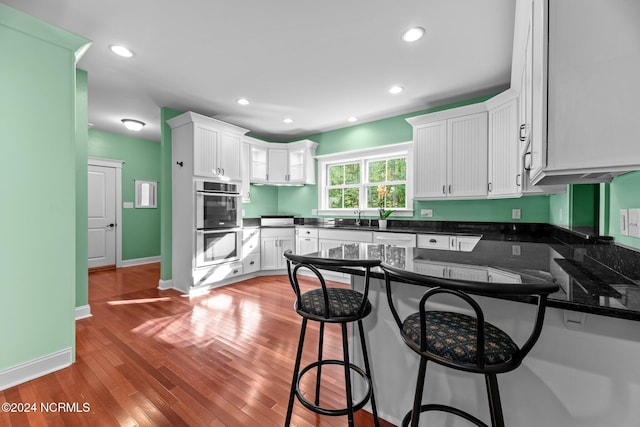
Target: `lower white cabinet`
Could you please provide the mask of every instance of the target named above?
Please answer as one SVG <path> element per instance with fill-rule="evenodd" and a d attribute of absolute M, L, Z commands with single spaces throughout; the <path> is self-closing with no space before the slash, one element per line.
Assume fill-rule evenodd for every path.
<path fill-rule="evenodd" d="M 373 243 L 377 244 L 410 247 L 416 247 L 416 234 L 410 233 L 379 232 L 373 232 Z"/>
<path fill-rule="evenodd" d="M 302 227 L 296 227 L 296 254 L 302 255 L 317 252 L 319 247 L 318 240 L 318 229 Z"/>
<path fill-rule="evenodd" d="M 260 243 L 261 241 L 261 270 L 277 270 L 286 268 L 286 260 L 282 254 L 287 250 L 295 251 L 295 247 L 294 228 L 263 228 L 261 231 Z"/>
<path fill-rule="evenodd" d="M 448 250 L 450 247 L 450 236 L 445 234 L 419 234 L 417 237 L 417 247 L 421 248 L 432 249 Z"/>

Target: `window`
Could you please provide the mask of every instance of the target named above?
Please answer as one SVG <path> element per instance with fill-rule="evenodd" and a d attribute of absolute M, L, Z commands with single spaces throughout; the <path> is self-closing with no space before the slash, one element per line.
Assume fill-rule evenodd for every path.
<path fill-rule="evenodd" d="M 403 143 L 372 149 L 318 156 L 319 186 L 319 214 L 324 215 L 336 214 L 350 215 L 360 210 L 363 215 L 376 215 L 379 208 L 395 210 L 395 216 L 412 215 L 412 190 L 410 172 L 412 143 Z"/>
<path fill-rule="evenodd" d="M 147 181 L 135 180 L 135 208 L 157 208 L 156 194 L 157 195 L 157 181 Z"/>

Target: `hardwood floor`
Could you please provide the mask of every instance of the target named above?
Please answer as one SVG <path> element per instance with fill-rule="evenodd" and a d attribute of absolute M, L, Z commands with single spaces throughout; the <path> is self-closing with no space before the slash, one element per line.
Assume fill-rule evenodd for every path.
<path fill-rule="evenodd" d="M 89 282 L 90 305 L 93 316 L 76 322 L 77 355 L 75 364 L 68 368 L 0 392 L 0 402 L 36 404 L 36 411 L 17 413 L 0 412 L 0 426 L 282 426 L 284 421 L 301 319 L 292 308 L 293 293 L 285 276 L 260 277 L 213 290 L 206 295 L 190 298 L 172 290 L 158 291 L 159 263 L 90 273 Z M 324 369 L 321 401 L 326 405 L 344 406 L 343 378 L 340 370 Z M 295 402 L 292 424 L 296 426 L 347 426 L 346 417 L 329 417 L 316 415 Z M 339 328 L 329 324 L 325 329 L 325 356 L 341 358 Z M 317 345 L 317 326 L 310 322 L 302 364 L 313 361 Z M 370 414 L 358 410 L 356 426 L 373 426 Z M 40 406 L 49 404 L 63 402 L 61 409 L 47 412 Z"/>

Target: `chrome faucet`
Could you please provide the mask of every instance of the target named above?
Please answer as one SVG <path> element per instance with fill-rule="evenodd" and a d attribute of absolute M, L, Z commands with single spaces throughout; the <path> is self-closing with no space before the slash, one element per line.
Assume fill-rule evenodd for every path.
<path fill-rule="evenodd" d="M 360 226 L 362 222 L 361 221 L 361 210 L 357 209 L 359 210 L 354 211 L 358 216 L 355 222 L 356 227 L 357 226 Z"/>

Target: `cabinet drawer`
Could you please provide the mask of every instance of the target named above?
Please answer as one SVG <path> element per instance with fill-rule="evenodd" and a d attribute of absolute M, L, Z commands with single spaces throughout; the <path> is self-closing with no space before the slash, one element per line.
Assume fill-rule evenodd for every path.
<path fill-rule="evenodd" d="M 260 270 L 260 252 L 251 254 L 244 257 L 243 264 L 243 274 L 248 274 L 253 273 Z"/>
<path fill-rule="evenodd" d="M 391 245 L 409 247 L 416 247 L 416 234 L 403 233 L 381 232 L 374 232 L 373 235 L 374 244 Z"/>
<path fill-rule="evenodd" d="M 242 255 L 245 256 L 251 254 L 260 252 L 260 229 L 244 229 L 243 232 L 242 251 Z"/>
<path fill-rule="evenodd" d="M 443 234 L 419 234 L 417 237 L 417 246 L 420 248 L 435 249 L 448 250 L 450 246 L 450 236 Z"/>
<path fill-rule="evenodd" d="M 300 237 L 311 238 L 317 238 L 318 236 L 318 230 L 317 228 L 297 227 L 296 228 L 296 235 Z"/>
<path fill-rule="evenodd" d="M 276 238 L 289 239 L 293 240 L 295 232 L 294 227 L 275 227 L 271 228 L 261 228 L 261 237 L 264 238 L 274 237 Z"/>
<path fill-rule="evenodd" d="M 372 243 L 373 241 L 372 231 L 361 231 L 338 229 L 320 229 L 318 236 L 321 239 L 337 240 L 345 242 L 353 242 Z"/>

